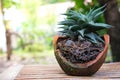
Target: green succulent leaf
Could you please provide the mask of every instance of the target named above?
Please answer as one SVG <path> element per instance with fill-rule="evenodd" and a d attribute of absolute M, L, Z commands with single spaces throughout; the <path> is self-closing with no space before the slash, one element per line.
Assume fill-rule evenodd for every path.
<path fill-rule="evenodd" d="M 87 23 L 87 22 L 80 19 L 78 19 L 77 22 L 79 25 L 86 23 Z"/>
<path fill-rule="evenodd" d="M 74 26 L 70 26 L 69 29 L 69 30 L 73 30 L 72 31 L 80 29 L 79 25 L 72 25 Z"/>
<path fill-rule="evenodd" d="M 97 41 L 95 37 L 94 33 L 90 33 L 85 35 L 88 39 L 89 40 L 94 43 L 97 43 Z"/>
<path fill-rule="evenodd" d="M 69 30 L 62 30 L 64 31 L 59 31 L 65 34 L 67 36 L 73 39 L 74 37 L 74 32 L 73 32 Z"/>
<path fill-rule="evenodd" d="M 83 38 L 80 34 L 78 37 L 79 40 L 84 40 L 84 36 Z"/>
<path fill-rule="evenodd" d="M 111 28 L 113 26 L 103 23 L 98 23 L 90 22 L 87 24 L 95 28 L 103 28 L 101 29 L 105 28 L 103 29 L 107 28 Z"/>
<path fill-rule="evenodd" d="M 82 21 L 86 21 L 87 18 L 86 15 L 82 14 L 79 10 L 79 21 L 81 18 Z"/>
<path fill-rule="evenodd" d="M 70 11 L 69 15 L 68 13 L 67 16 L 68 14 L 68 19 L 72 19 L 77 21 L 78 20 L 84 21 L 85 23 L 86 18 L 87 17 L 83 14 L 79 12 L 74 11 Z"/>
<path fill-rule="evenodd" d="M 61 26 L 63 27 L 58 27 L 63 29 L 65 30 L 67 30 L 70 29 L 66 26 Z"/>
<path fill-rule="evenodd" d="M 86 14 L 88 18 L 90 17 L 95 8 L 95 6 L 92 10 L 90 7 L 90 10 L 88 14 Z"/>
<path fill-rule="evenodd" d="M 81 29 L 83 30 L 78 30 L 78 33 L 83 37 L 84 37 L 85 31 L 85 29 Z"/>
<path fill-rule="evenodd" d="M 93 20 L 95 20 L 99 18 L 101 14 L 102 15 L 105 11 L 107 9 L 104 9 L 104 10 L 98 13 L 94 16 L 93 15 Z"/>
<path fill-rule="evenodd" d="M 104 40 L 99 36 L 95 34 L 95 38 L 99 41 L 103 43 L 104 43 Z"/>
<path fill-rule="evenodd" d="M 90 9 L 90 11 L 86 14 L 82 14 L 81 12 L 73 11 L 71 10 L 64 14 L 63 15 L 67 16 L 65 20 L 60 22 L 59 24 L 64 26 L 60 27 L 61 28 L 64 30 L 59 32 L 61 32 L 65 35 L 73 39 L 77 39 L 78 38 L 80 40 L 87 40 L 91 41 L 91 42 L 96 44 L 96 43 L 100 42 L 104 43 L 104 40 L 99 36 L 101 36 L 100 31 L 105 30 L 103 31 L 107 31 L 107 29 L 112 27 L 113 26 L 104 23 L 100 23 L 96 22 L 96 19 L 100 17 L 100 15 L 102 15 L 105 10 L 105 6 L 107 5 L 105 5 L 101 7 L 96 9 L 97 8 Z"/>
<path fill-rule="evenodd" d="M 70 16 L 73 14 L 69 13 L 65 13 L 61 15 Z"/>
<path fill-rule="evenodd" d="M 70 26 L 71 25 L 75 25 L 76 23 L 74 20 L 68 19 L 64 21 L 62 21 L 58 24 L 61 25 L 66 25 Z"/>
<path fill-rule="evenodd" d="M 107 5 L 105 5 L 101 7 L 96 9 L 93 8 L 88 14 L 87 16 L 89 21 L 96 20 L 96 18 L 98 18 L 105 10 L 105 6 Z M 104 10 L 103 11 L 103 9 L 104 9 Z"/>

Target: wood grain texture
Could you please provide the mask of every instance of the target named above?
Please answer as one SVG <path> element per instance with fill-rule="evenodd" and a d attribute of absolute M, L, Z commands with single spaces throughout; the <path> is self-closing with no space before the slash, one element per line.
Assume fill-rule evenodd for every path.
<path fill-rule="evenodd" d="M 15 79 L 16 80 L 79 80 L 84 79 L 89 80 L 93 79 L 92 80 L 96 79 L 94 80 L 98 79 L 96 80 L 101 79 L 111 79 L 109 80 L 114 79 L 120 79 L 120 62 L 116 62 L 118 63 L 109 63 L 103 64 L 103 65 L 97 73 L 92 76 L 83 76 L 85 77 L 77 76 L 71 76 L 67 75 L 60 69 L 59 65 L 25 65 L 21 70 Z"/>
<path fill-rule="evenodd" d="M 22 68 L 24 66 L 20 64 L 14 64 L 8 68 L 3 72 L 0 74 L 0 80 L 14 80 L 17 75 Z"/>

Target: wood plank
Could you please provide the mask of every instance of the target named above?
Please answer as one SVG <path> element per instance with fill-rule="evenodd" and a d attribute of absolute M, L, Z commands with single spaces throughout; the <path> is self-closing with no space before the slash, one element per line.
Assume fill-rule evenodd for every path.
<path fill-rule="evenodd" d="M 63 72 L 59 66 L 60 65 L 25 65 L 15 79 L 16 80 L 42 80 L 40 79 L 45 80 L 74 80 L 85 79 L 87 80 L 92 79 L 96 79 L 94 80 L 99 79 L 120 79 L 120 62 L 116 62 L 118 63 L 109 63 L 103 64 L 103 65 L 97 73 L 92 76 L 88 77 L 89 76 L 80 77 L 82 76 L 71 76 L 67 75 Z"/>
<path fill-rule="evenodd" d="M 0 75 L 0 80 L 14 80 L 20 70 L 22 69 L 23 65 L 17 64 L 15 64 L 11 66 L 2 73 Z"/>

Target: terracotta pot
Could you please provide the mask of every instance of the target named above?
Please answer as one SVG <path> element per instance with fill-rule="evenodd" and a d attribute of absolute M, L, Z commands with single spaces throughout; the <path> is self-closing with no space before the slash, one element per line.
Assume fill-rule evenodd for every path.
<path fill-rule="evenodd" d="M 107 35 L 104 35 L 105 45 L 104 50 L 100 53 L 98 55 L 96 58 L 96 59 L 93 60 L 85 63 L 80 63 L 74 64 L 66 60 L 61 54 L 60 50 L 56 48 L 58 40 L 63 38 L 64 37 L 60 37 L 56 35 L 55 37 L 54 35 L 53 45 L 54 43 L 54 52 L 57 60 L 60 66 L 66 74 L 70 75 L 83 76 L 88 76 L 92 75 L 97 72 L 100 67 L 101 67 L 105 60 L 108 48 L 109 42 L 109 35 L 105 34 Z"/>

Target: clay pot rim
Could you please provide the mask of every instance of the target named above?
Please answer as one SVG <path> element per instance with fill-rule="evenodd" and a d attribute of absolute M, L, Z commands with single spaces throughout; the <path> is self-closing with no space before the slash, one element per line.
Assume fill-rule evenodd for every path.
<path fill-rule="evenodd" d="M 67 63 L 73 67 L 78 68 L 86 68 L 96 63 L 102 56 L 105 52 L 105 51 L 108 47 L 109 43 L 109 36 L 110 35 L 106 34 L 102 37 L 104 37 L 105 45 L 105 46 L 102 52 L 97 55 L 99 56 L 95 57 L 97 58 L 93 60 L 85 63 L 76 63 L 74 64 L 68 61 L 62 56 L 61 57 L 61 53 L 59 49 L 56 49 L 56 44 L 59 37 L 60 39 L 60 36 L 56 35 L 54 37 L 54 42 L 53 40 L 54 47 L 54 51 L 57 52 L 62 59 L 63 61 Z"/>

